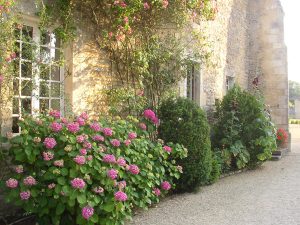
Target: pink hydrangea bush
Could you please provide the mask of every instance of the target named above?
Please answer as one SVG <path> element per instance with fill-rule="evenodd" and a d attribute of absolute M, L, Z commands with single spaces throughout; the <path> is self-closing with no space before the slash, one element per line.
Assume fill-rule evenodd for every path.
<path fill-rule="evenodd" d="M 140 120 L 131 118 L 114 120 L 101 119 L 97 121 L 89 119 L 88 115 L 84 113 L 73 118 L 61 118 L 61 113 L 57 111 L 52 111 L 48 114 L 42 115 L 38 118 L 26 117 L 19 124 L 24 133 L 11 139 L 11 148 L 9 153 L 13 163 L 12 171 L 6 179 L 2 182 L 7 192 L 6 199 L 37 215 L 42 220 L 49 220 L 51 224 L 61 224 L 62 215 L 67 215 L 77 221 L 71 224 L 98 224 L 102 221 L 108 221 L 112 224 L 117 214 L 119 222 L 131 215 L 133 207 L 148 207 L 150 202 L 157 203 L 160 197 L 168 193 L 174 185 L 173 180 L 181 175 L 175 160 L 185 157 L 187 152 L 181 145 L 169 143 L 165 145 L 160 141 L 148 137 L 154 137 L 158 119 L 154 112 L 148 110 Z M 78 212 L 74 218 L 74 211 Z M 40 121 L 38 127 L 36 121 Z M 150 129 L 154 133 L 149 133 Z"/>

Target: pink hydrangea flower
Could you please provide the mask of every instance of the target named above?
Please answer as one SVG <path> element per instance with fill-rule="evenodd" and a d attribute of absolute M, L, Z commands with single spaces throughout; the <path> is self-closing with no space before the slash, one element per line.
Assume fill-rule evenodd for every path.
<path fill-rule="evenodd" d="M 77 144 L 78 143 L 82 143 L 86 140 L 86 136 L 84 135 L 80 135 L 76 137 Z"/>
<path fill-rule="evenodd" d="M 17 187 L 18 185 L 18 181 L 16 179 L 10 178 L 6 181 L 6 186 L 9 188 L 13 189 Z"/>
<path fill-rule="evenodd" d="M 146 1 L 143 5 L 145 10 L 146 10 L 150 9 L 150 6 Z"/>
<path fill-rule="evenodd" d="M 61 124 L 57 122 L 53 122 L 50 126 L 51 130 L 55 132 L 57 132 L 61 131 L 62 127 L 62 125 Z"/>
<path fill-rule="evenodd" d="M 15 172 L 19 174 L 23 173 L 23 166 L 21 165 L 19 165 L 15 167 Z"/>
<path fill-rule="evenodd" d="M 101 129 L 101 127 L 99 123 L 95 122 L 91 124 L 90 127 L 90 128 L 96 132 L 99 132 Z"/>
<path fill-rule="evenodd" d="M 94 212 L 94 211 L 93 207 L 89 206 L 85 206 L 82 210 L 82 215 L 84 219 L 89 220 L 89 218 L 93 216 Z"/>
<path fill-rule="evenodd" d="M 59 119 L 61 115 L 60 111 L 56 110 L 53 110 L 49 112 L 49 115 L 54 117 L 55 118 Z"/>
<path fill-rule="evenodd" d="M 103 142 L 104 141 L 104 137 L 100 135 L 95 135 L 95 137 L 94 135 L 92 139 L 95 141 L 99 142 Z"/>
<path fill-rule="evenodd" d="M 87 113 L 86 112 L 82 112 L 80 116 L 82 118 L 85 120 L 87 120 L 89 117 Z"/>
<path fill-rule="evenodd" d="M 88 161 L 90 161 L 94 158 L 93 157 L 92 155 L 88 155 L 87 158 Z"/>
<path fill-rule="evenodd" d="M 49 149 L 53 149 L 56 145 L 57 143 L 55 139 L 53 138 L 45 138 L 44 142 L 43 142 L 46 148 Z"/>
<path fill-rule="evenodd" d="M 146 124 L 142 123 L 140 123 L 139 126 L 142 130 L 147 130 L 147 128 Z"/>
<path fill-rule="evenodd" d="M 77 164 L 81 165 L 85 164 L 86 160 L 85 161 L 85 156 L 82 156 L 78 155 L 73 159 Z"/>
<path fill-rule="evenodd" d="M 123 19 L 124 23 L 128 23 L 129 22 L 129 18 L 127 17 L 128 16 L 124 17 L 124 21 Z"/>
<path fill-rule="evenodd" d="M 153 191 L 156 196 L 160 196 L 161 194 L 161 192 L 159 188 L 154 188 Z"/>
<path fill-rule="evenodd" d="M 127 147 L 128 146 L 131 144 L 131 140 L 128 139 L 124 141 L 124 143 Z"/>
<path fill-rule="evenodd" d="M 64 160 L 58 160 L 54 161 L 53 165 L 54 164 L 55 165 L 53 166 L 62 167 L 64 166 Z"/>
<path fill-rule="evenodd" d="M 129 172 L 135 175 L 139 174 L 140 170 L 138 166 L 133 164 L 131 165 L 129 165 Z"/>
<path fill-rule="evenodd" d="M 162 7 L 166 9 L 167 8 L 169 4 L 168 0 L 163 0 L 162 3 Z"/>
<path fill-rule="evenodd" d="M 53 159 L 54 158 L 54 154 L 50 152 L 44 152 L 42 153 L 43 155 L 43 160 L 45 161 L 49 161 Z"/>
<path fill-rule="evenodd" d="M 118 184 L 118 186 L 121 190 L 122 189 L 126 188 L 127 184 L 125 180 L 124 181 L 120 181 Z"/>
<path fill-rule="evenodd" d="M 52 183 L 48 185 L 48 189 L 52 189 L 55 188 L 56 184 L 54 183 Z"/>
<path fill-rule="evenodd" d="M 23 182 L 25 186 L 32 186 L 36 185 L 36 181 L 34 177 L 30 176 L 27 176 L 29 177 L 24 178 Z"/>
<path fill-rule="evenodd" d="M 29 199 L 31 195 L 30 191 L 24 191 L 20 193 L 20 198 L 23 200 L 28 200 Z"/>
<path fill-rule="evenodd" d="M 69 121 L 65 118 L 61 118 L 61 122 L 65 124 L 69 123 L 67 122 Z"/>
<path fill-rule="evenodd" d="M 109 178 L 113 180 L 117 178 L 118 174 L 118 171 L 114 169 L 111 169 L 107 171 L 107 174 Z"/>
<path fill-rule="evenodd" d="M 123 191 L 119 191 L 117 192 L 116 192 L 114 196 L 116 201 L 122 201 L 123 202 L 127 200 L 127 196 L 126 193 L 122 192 Z"/>
<path fill-rule="evenodd" d="M 163 149 L 167 152 L 171 152 L 172 150 L 172 148 L 168 146 L 164 146 Z"/>
<path fill-rule="evenodd" d="M 80 149 L 80 154 L 82 155 L 86 155 L 87 154 L 87 150 L 85 149 Z"/>
<path fill-rule="evenodd" d="M 116 139 L 113 139 L 110 141 L 113 146 L 115 147 L 119 147 L 120 145 L 120 141 Z"/>
<path fill-rule="evenodd" d="M 138 135 L 134 132 L 130 132 L 128 135 L 128 139 L 131 139 L 132 140 L 136 138 L 137 136 Z"/>
<path fill-rule="evenodd" d="M 117 163 L 119 166 L 126 166 L 126 161 L 123 157 L 119 157 L 121 158 L 118 158 Z"/>
<path fill-rule="evenodd" d="M 171 189 L 171 184 L 167 181 L 165 181 L 161 183 L 161 187 L 162 189 L 167 191 Z"/>
<path fill-rule="evenodd" d="M 100 194 L 104 192 L 104 189 L 103 188 L 99 186 L 100 187 L 96 187 L 92 190 L 97 194 Z"/>
<path fill-rule="evenodd" d="M 87 149 L 91 149 L 92 148 L 92 144 L 89 142 L 85 141 L 83 145 L 83 147 Z"/>
<path fill-rule="evenodd" d="M 159 121 L 158 118 L 157 118 L 155 113 L 150 109 L 146 109 L 143 114 L 144 114 L 144 117 L 152 122 L 152 123 L 157 124 L 158 124 Z"/>
<path fill-rule="evenodd" d="M 78 123 L 76 122 L 72 122 L 74 123 L 70 123 L 67 125 L 67 129 L 72 133 L 75 133 L 79 131 L 80 129 L 80 127 Z"/>
<path fill-rule="evenodd" d="M 122 8 L 126 8 L 127 6 L 128 5 L 124 2 L 122 2 L 119 4 Z"/>
<path fill-rule="evenodd" d="M 82 189 L 84 188 L 86 184 L 83 179 L 79 178 L 74 178 L 71 182 L 72 187 L 76 189 Z"/>
<path fill-rule="evenodd" d="M 76 121 L 79 125 L 80 126 L 84 126 L 85 125 L 85 121 L 84 118 L 80 117 L 79 116 L 76 120 Z"/>
<path fill-rule="evenodd" d="M 108 163 L 115 163 L 116 161 L 116 160 L 115 156 L 111 154 L 106 154 L 108 155 L 104 155 L 102 161 Z"/>
<path fill-rule="evenodd" d="M 102 130 L 105 136 L 112 136 L 113 134 L 113 132 L 111 128 L 103 128 L 103 130 Z"/>

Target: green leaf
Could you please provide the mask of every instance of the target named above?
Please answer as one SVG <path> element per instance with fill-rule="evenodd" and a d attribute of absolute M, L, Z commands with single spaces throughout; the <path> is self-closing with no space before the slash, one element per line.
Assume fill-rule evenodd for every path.
<path fill-rule="evenodd" d="M 19 144 L 23 143 L 23 139 L 22 136 L 18 135 L 19 136 L 14 136 L 16 137 L 12 138 L 10 142 L 15 144 Z"/>
<path fill-rule="evenodd" d="M 95 214 L 91 217 L 91 220 L 93 223 L 97 223 L 99 219 L 98 215 L 96 214 Z"/>
<path fill-rule="evenodd" d="M 108 203 L 104 204 L 102 208 L 104 209 L 102 210 L 105 210 L 107 212 L 112 212 L 114 209 L 114 202 L 106 202 Z"/>
<path fill-rule="evenodd" d="M 61 175 L 66 176 L 68 175 L 68 169 L 64 168 L 62 168 L 61 171 Z"/>
<path fill-rule="evenodd" d="M 81 194 L 77 196 L 77 201 L 81 204 L 87 203 L 86 202 L 86 195 L 85 194 Z"/>
<path fill-rule="evenodd" d="M 63 185 L 67 184 L 66 183 L 66 181 L 64 177 L 59 177 L 57 180 L 58 184 Z"/>
<path fill-rule="evenodd" d="M 64 212 L 65 208 L 65 205 L 63 203 L 59 202 L 56 209 L 56 215 L 60 215 Z"/>

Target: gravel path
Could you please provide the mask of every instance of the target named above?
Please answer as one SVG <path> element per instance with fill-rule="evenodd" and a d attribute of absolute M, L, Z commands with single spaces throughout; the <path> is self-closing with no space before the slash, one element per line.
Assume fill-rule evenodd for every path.
<path fill-rule="evenodd" d="M 153 208 L 146 212 L 142 212 L 135 216 L 131 225 L 300 225 L 300 139 L 293 141 L 293 152 L 279 161 L 271 161 L 266 163 L 260 169 L 253 171 L 249 171 L 236 175 L 222 179 L 214 185 L 203 187 L 198 193 L 173 196 L 164 200 L 157 207 Z"/>

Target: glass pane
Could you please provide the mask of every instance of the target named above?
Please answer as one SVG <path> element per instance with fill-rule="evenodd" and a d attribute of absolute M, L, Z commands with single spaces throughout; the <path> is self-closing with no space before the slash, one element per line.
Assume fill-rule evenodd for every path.
<path fill-rule="evenodd" d="M 14 52 L 16 53 L 16 57 L 19 58 L 20 56 L 21 43 L 19 42 L 15 42 L 14 47 Z"/>
<path fill-rule="evenodd" d="M 13 114 L 19 114 L 19 99 L 18 98 L 14 98 L 13 101 Z"/>
<path fill-rule="evenodd" d="M 18 118 L 19 117 L 13 117 L 13 121 L 12 130 L 13 133 L 19 133 Z"/>
<path fill-rule="evenodd" d="M 40 67 L 40 79 L 49 80 L 50 78 L 50 66 L 45 64 L 41 64 Z"/>
<path fill-rule="evenodd" d="M 14 94 L 15 96 L 19 96 L 19 79 L 14 79 L 13 84 L 13 88 Z"/>
<path fill-rule="evenodd" d="M 51 85 L 51 97 L 60 97 L 60 83 L 52 82 Z"/>
<path fill-rule="evenodd" d="M 40 99 L 40 111 L 41 113 L 44 112 L 44 111 L 49 109 L 49 99 Z"/>
<path fill-rule="evenodd" d="M 22 62 L 21 65 L 21 77 L 31 78 L 32 76 L 32 63 L 30 62 Z"/>
<path fill-rule="evenodd" d="M 50 49 L 46 47 L 41 47 L 41 54 L 40 52 L 41 61 L 44 63 L 50 63 L 51 59 L 50 53 Z"/>
<path fill-rule="evenodd" d="M 55 100 L 51 100 L 51 109 L 58 110 L 60 110 L 60 100 L 58 99 L 53 99 Z"/>
<path fill-rule="evenodd" d="M 28 40 L 28 39 L 32 39 L 33 37 L 33 27 L 27 26 L 24 25 L 22 29 L 22 35 L 23 35 L 22 37 Z"/>
<path fill-rule="evenodd" d="M 58 49 L 53 49 L 53 51 L 55 54 L 55 61 L 59 61 L 60 59 L 60 50 Z M 54 54 L 53 53 L 53 55 L 54 55 Z"/>
<path fill-rule="evenodd" d="M 21 95 L 24 96 L 31 96 L 32 92 L 32 81 L 30 80 L 25 80 L 21 81 Z"/>
<path fill-rule="evenodd" d="M 52 42 L 53 42 L 55 47 L 58 48 L 62 47 L 61 46 L 61 40 L 56 36 L 58 35 L 52 34 Z"/>
<path fill-rule="evenodd" d="M 51 79 L 56 81 L 60 81 L 60 68 L 56 66 L 52 66 L 51 71 Z"/>
<path fill-rule="evenodd" d="M 40 82 L 40 97 L 49 97 L 49 83 L 47 82 Z"/>
<path fill-rule="evenodd" d="M 15 60 L 14 62 L 13 60 L 13 73 L 14 77 L 19 77 L 20 75 L 19 66 L 19 62 L 20 64 L 19 60 Z"/>
<path fill-rule="evenodd" d="M 21 107 L 22 113 L 30 114 L 31 112 L 31 99 L 21 99 Z"/>
<path fill-rule="evenodd" d="M 28 60 L 32 60 L 33 59 L 33 55 L 34 49 L 35 48 L 34 45 L 27 43 L 22 43 L 22 50 L 21 55 L 22 53 L 22 59 Z"/>

